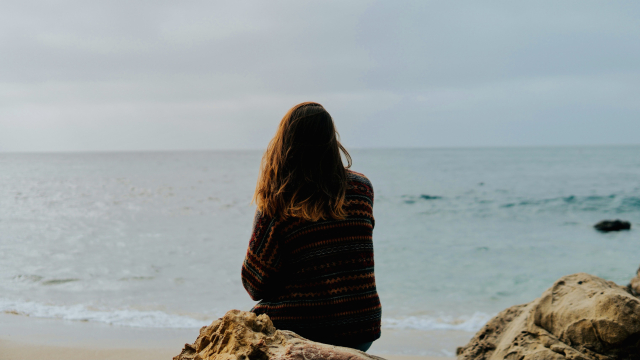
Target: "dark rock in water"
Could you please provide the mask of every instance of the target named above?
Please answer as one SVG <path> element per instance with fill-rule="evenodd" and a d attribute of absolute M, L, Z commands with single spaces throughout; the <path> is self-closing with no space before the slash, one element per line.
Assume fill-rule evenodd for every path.
<path fill-rule="evenodd" d="M 503 311 L 487 323 L 471 340 L 468 344 L 457 349 L 458 360 L 500 360 L 507 359 L 530 360 L 625 360 L 640 359 L 640 298 L 632 296 L 625 288 L 592 275 L 580 273 L 562 277 L 539 298 L 528 304 L 514 306 Z"/>
<path fill-rule="evenodd" d="M 440 199 L 443 197 L 439 196 L 434 196 L 422 194 L 420 197 L 421 199 L 430 200 Z"/>
<path fill-rule="evenodd" d="M 594 228 L 602 232 L 618 231 L 623 230 L 628 230 L 631 228 L 631 224 L 629 222 L 620 220 L 604 220 L 594 225 Z"/>
<path fill-rule="evenodd" d="M 201 328 L 199 335 L 193 344 L 186 344 L 181 353 L 173 358 L 173 360 L 386 360 L 382 358 L 367 354 L 358 350 L 314 342 L 304 338 L 290 331 L 276 329 L 267 314 L 257 315 L 253 313 L 236 310 L 230 310 L 223 317 L 214 321 L 211 325 Z"/>

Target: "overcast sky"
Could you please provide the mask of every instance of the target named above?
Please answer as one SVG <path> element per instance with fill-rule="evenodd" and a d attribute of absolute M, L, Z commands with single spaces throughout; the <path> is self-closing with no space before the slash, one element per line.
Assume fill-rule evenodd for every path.
<path fill-rule="evenodd" d="M 302 101 L 320 101 L 332 115 L 346 147 L 440 147 L 640 144 L 640 2 L 636 1 L 345 1 L 261 1 L 86 1 L 15 1 L 0 1 L 0 151 L 48 151 L 264 149 L 287 109 Z"/>

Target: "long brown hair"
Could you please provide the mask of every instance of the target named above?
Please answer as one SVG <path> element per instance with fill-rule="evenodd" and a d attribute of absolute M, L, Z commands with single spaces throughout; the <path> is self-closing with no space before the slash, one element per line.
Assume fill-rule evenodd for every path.
<path fill-rule="evenodd" d="M 349 154 L 339 141 L 339 135 L 336 130 L 332 118 L 322 105 L 312 102 L 304 102 L 293 107 L 284 116 L 275 135 L 263 156 L 260 173 L 253 200 L 263 214 L 270 217 L 279 216 L 283 218 L 297 217 L 312 221 L 327 219 L 344 219 L 346 214 L 343 208 L 347 184 L 347 169 L 351 166 L 352 161 Z M 342 162 L 341 151 L 348 163 L 346 168 Z"/>

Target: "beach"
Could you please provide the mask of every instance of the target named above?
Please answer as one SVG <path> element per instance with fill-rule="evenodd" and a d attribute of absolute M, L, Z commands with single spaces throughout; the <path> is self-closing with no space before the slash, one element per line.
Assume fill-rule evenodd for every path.
<path fill-rule="evenodd" d="M 261 156 L 260 151 L 204 151 L 186 152 L 38 154 L 0 154 L 0 198 L 5 201 L 0 208 L 0 358 L 74 358 L 171 358 L 179 353 L 184 344 L 195 341 L 199 329 L 233 309 L 248 310 L 255 305 L 241 285 L 240 268 L 247 249 L 255 208 L 251 201 Z M 375 195 L 374 215 L 377 222 L 373 234 L 377 291 L 382 303 L 382 338 L 374 343 L 369 353 L 384 356 L 420 356 L 451 357 L 488 321 L 503 309 L 535 300 L 560 277 L 582 271 L 625 286 L 638 266 L 637 228 L 640 224 L 639 146 L 624 147 L 596 147 L 472 149 L 377 149 L 352 151 L 354 170 L 365 174 L 373 184 Z M 601 220 L 618 218 L 632 222 L 632 230 L 603 234 L 592 227 Z"/>
<path fill-rule="evenodd" d="M 116 326 L 91 322 L 69 321 L 54 319 L 33 318 L 28 316 L 4 313 L 0 315 L 0 360 L 55 360 L 59 359 L 70 360 L 147 360 L 170 359 L 179 354 L 185 343 L 192 343 L 197 337 L 198 329 L 139 328 Z M 402 355 L 402 349 L 397 348 L 403 342 L 407 345 L 418 340 L 419 334 L 406 335 L 391 332 L 376 342 L 368 353 L 392 360 L 425 360 L 450 359 L 446 357 L 407 355 Z M 400 354 L 387 353 L 386 350 L 395 351 Z"/>
<path fill-rule="evenodd" d="M 371 360 L 354 351 L 302 340 L 286 330 L 319 340 L 357 346 L 378 337 L 366 353 L 390 360 L 567 359 L 640 360 L 640 75 L 640 2 L 484 1 L 54 1 L 3 1 L 0 85 L 0 360 L 223 358 L 218 354 L 236 354 L 237 360 Z M 231 314 L 244 314 L 245 323 L 229 321 Z"/>

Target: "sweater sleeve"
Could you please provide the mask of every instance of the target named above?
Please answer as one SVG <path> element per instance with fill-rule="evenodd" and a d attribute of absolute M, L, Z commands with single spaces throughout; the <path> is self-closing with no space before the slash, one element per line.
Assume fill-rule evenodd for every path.
<path fill-rule="evenodd" d="M 253 231 L 241 272 L 243 286 L 254 301 L 265 299 L 269 293 L 273 291 L 278 273 L 281 267 L 280 256 L 280 250 L 278 242 L 274 235 L 276 224 L 276 220 L 264 216 L 257 210 L 254 221 Z"/>

